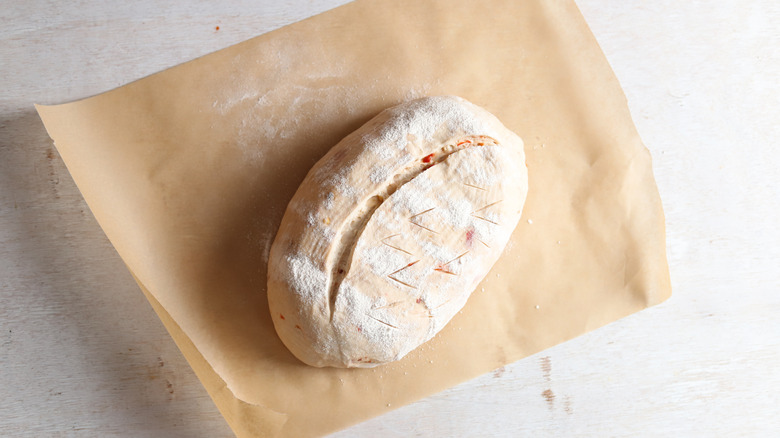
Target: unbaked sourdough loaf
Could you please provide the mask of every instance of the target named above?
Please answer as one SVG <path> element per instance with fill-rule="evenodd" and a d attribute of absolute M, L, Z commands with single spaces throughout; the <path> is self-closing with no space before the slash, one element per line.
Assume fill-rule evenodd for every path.
<path fill-rule="evenodd" d="M 387 109 L 338 143 L 312 168 L 289 203 L 270 253 L 268 267 L 268 298 L 272 318 L 279 337 L 294 355 L 311 366 L 370 367 L 399 359 L 438 333 L 464 305 L 467 299 L 500 256 L 521 215 L 527 191 L 527 179 L 522 140 L 488 112 L 459 97 L 441 96 L 418 99 Z"/>

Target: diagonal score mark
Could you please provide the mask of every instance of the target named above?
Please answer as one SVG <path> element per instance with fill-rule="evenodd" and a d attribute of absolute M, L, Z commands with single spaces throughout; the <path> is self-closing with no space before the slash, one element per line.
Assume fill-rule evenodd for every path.
<path fill-rule="evenodd" d="M 400 233 L 399 233 L 386 237 L 381 240 L 381 243 L 389 247 L 407 254 L 409 255 L 413 255 L 413 254 L 399 247 L 395 246 L 392 245 L 386 242 L 386 240 L 400 235 Z"/>
<path fill-rule="evenodd" d="M 495 225 L 500 225 L 500 224 L 485 217 L 484 216 L 476 215 L 476 213 L 484 210 L 503 201 L 504 200 L 500 200 L 489 204 L 474 211 L 471 214 L 472 217 L 486 221 Z"/>
<path fill-rule="evenodd" d="M 373 310 L 378 310 L 396 307 L 396 306 L 404 304 L 404 301 L 396 301 L 394 302 L 383 306 L 375 307 L 374 307 L 370 310 L 375 311 Z"/>
<path fill-rule="evenodd" d="M 409 220 L 411 220 L 416 217 L 427 213 L 435 209 L 437 207 L 433 207 L 424 211 L 413 215 L 409 217 Z"/>
<path fill-rule="evenodd" d="M 472 214 L 472 216 L 478 219 L 483 220 L 490 223 L 495 225 L 499 225 L 500 224 L 496 222 L 481 216 L 477 216 Z"/>
<path fill-rule="evenodd" d="M 483 191 L 487 191 L 487 189 L 474 185 L 467 183 L 462 183 L 465 185 L 469 187 L 470 187 Z"/>
<path fill-rule="evenodd" d="M 435 270 L 435 271 L 452 275 L 460 275 L 458 274 L 444 269 L 447 265 L 461 258 L 470 252 L 466 251 L 455 258 L 433 269 Z"/>
<path fill-rule="evenodd" d="M 433 308 L 430 309 L 431 311 L 436 310 L 442 307 L 450 302 L 455 298 L 453 297 L 451 297 L 449 298 L 437 306 Z"/>
<path fill-rule="evenodd" d="M 393 275 L 410 267 L 414 265 L 420 261 L 419 259 L 415 261 L 410 263 L 403 267 L 387 275 L 387 277 L 399 283 L 411 288 L 416 289 L 418 288 L 416 287 L 396 278 Z"/>
<path fill-rule="evenodd" d="M 434 271 L 436 271 L 442 273 L 451 275 L 458 276 L 459 274 L 446 270 L 445 270 L 443 266 L 435 268 L 434 267 Z"/>
<path fill-rule="evenodd" d="M 418 223 L 413 221 L 416 217 L 420 216 L 429 212 L 435 209 L 435 207 L 433 207 L 429 209 L 419 213 L 413 215 L 408 218 L 409 222 L 426 230 L 430 232 L 435 234 L 439 234 L 438 232 L 433 230 Z"/>
<path fill-rule="evenodd" d="M 395 326 L 382 320 L 375 317 L 369 314 L 366 314 L 368 317 L 380 323 L 390 327 L 394 329 L 398 329 L 399 328 Z"/>
<path fill-rule="evenodd" d="M 498 200 L 500 201 L 496 201 L 478 209 L 473 211 L 472 214 L 486 209 L 503 201 L 504 200 Z"/>

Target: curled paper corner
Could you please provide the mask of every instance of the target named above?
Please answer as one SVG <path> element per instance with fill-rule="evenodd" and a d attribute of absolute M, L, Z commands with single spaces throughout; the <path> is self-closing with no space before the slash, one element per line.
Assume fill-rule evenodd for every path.
<path fill-rule="evenodd" d="M 233 431 L 239 437 L 276 437 L 282 435 L 284 428 L 289 418 L 287 414 L 275 411 L 265 406 L 249 403 L 239 399 L 224 385 L 219 391 L 224 403 L 217 403 L 218 407 Z"/>

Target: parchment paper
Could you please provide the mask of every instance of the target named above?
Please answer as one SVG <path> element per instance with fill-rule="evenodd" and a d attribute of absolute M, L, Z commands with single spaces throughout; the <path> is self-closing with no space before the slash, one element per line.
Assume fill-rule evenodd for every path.
<path fill-rule="evenodd" d="M 310 436 L 330 432 L 398 407 L 574 337 L 668 298 L 670 291 L 661 204 L 652 175 L 650 157 L 635 131 L 620 86 L 572 1 L 365 0 L 353 3 L 88 99 L 58 106 L 37 106 L 40 116 L 94 215 L 235 432 L 241 436 Z M 492 112 L 525 140 L 531 186 L 523 217 L 505 253 L 459 315 L 435 338 L 401 361 L 372 370 L 315 369 L 298 362 L 278 340 L 269 317 L 265 290 L 267 253 L 287 203 L 310 167 L 337 141 L 385 108 L 411 98 L 438 94 L 457 94 Z"/>

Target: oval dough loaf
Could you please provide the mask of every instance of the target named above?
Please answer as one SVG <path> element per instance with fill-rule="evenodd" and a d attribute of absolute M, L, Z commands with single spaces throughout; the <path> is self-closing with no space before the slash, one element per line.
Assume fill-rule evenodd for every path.
<path fill-rule="evenodd" d="M 268 301 L 276 331 L 287 348 L 302 361 L 313 366 L 370 367 L 399 359 L 434 336 L 457 313 L 500 256 L 520 218 L 528 187 L 522 140 L 503 126 L 493 115 L 459 97 L 441 96 L 418 99 L 386 110 L 338 143 L 312 168 L 290 202 L 270 252 L 268 268 Z"/>

